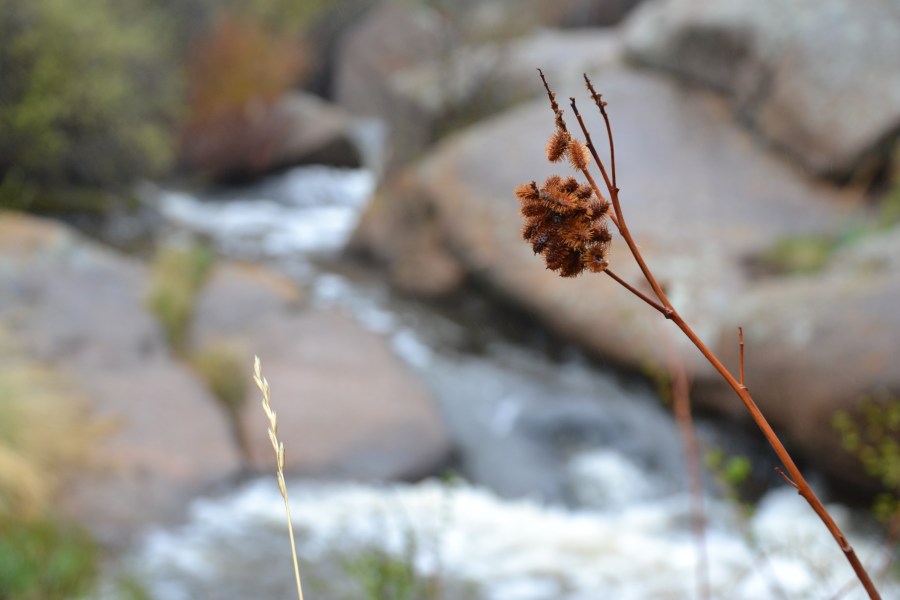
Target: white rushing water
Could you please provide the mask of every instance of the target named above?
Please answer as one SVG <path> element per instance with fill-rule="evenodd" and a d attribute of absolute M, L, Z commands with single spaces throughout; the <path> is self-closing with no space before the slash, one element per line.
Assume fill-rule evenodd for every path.
<path fill-rule="evenodd" d="M 390 302 L 337 275 L 307 267 L 303 275 L 315 304 L 342 307 L 371 329 L 390 337 L 395 351 L 419 374 L 440 404 L 469 476 L 492 487 L 437 482 L 382 485 L 293 481 L 288 487 L 308 599 L 363 598 L 359 557 L 391 557 L 413 566 L 418 579 L 440 581 L 441 600 L 579 600 L 680 599 L 697 597 L 696 552 L 677 433 L 671 419 L 652 398 L 577 360 L 554 364 L 535 352 L 498 343 L 479 355 L 450 354 L 434 346 L 425 331 L 450 326 L 433 315 L 398 314 Z M 227 495 L 196 500 L 184 525 L 152 533 L 124 560 L 128 569 L 144 582 L 155 600 L 288 598 L 295 594 L 283 503 L 273 477 L 247 483 Z M 304 261 L 309 255 L 333 253 L 344 244 L 375 184 L 369 171 L 309 167 L 292 170 L 254 187 L 202 199 L 175 190 L 156 193 L 162 214 L 174 225 L 208 236 L 222 253 L 236 257 Z M 788 487 L 766 494 L 751 518 L 740 519 L 736 507 L 720 499 L 706 498 L 709 581 L 713 599 L 863 599 L 844 556 L 806 503 Z M 884 553 L 876 534 L 856 530 L 848 512 L 833 508 L 866 566 L 877 567 Z M 884 598 L 900 598 L 896 581 L 881 584 Z"/>
<path fill-rule="evenodd" d="M 686 499 L 683 495 L 652 496 L 638 470 L 620 455 L 607 454 L 586 458 L 580 469 L 582 478 L 605 502 L 575 512 L 526 500 L 502 500 L 484 489 L 434 482 L 385 486 L 299 483 L 289 486 L 302 572 L 309 574 L 336 552 L 345 557 L 378 549 L 413 564 L 419 576 L 469 584 L 466 592 L 442 597 L 511 600 L 679 599 L 696 597 L 695 546 Z M 272 478 L 250 483 L 228 497 L 197 502 L 186 526 L 150 536 L 134 561 L 156 597 L 177 600 L 196 598 L 289 597 L 293 581 L 283 503 Z M 707 532 L 712 597 L 724 599 L 831 598 L 854 578 L 839 548 L 803 500 L 789 489 L 769 493 L 743 531 L 727 505 L 708 499 L 712 524 Z M 867 564 L 875 564 L 882 551 L 850 528 L 859 554 Z M 896 583 L 882 583 L 884 598 L 900 597 Z M 354 574 L 337 570 L 330 580 L 352 579 Z M 841 599 L 863 598 L 861 591 L 853 587 Z M 837 506 L 833 513 L 844 522 L 846 516 Z M 629 481 L 638 494 L 620 488 Z M 334 597 L 320 591 L 310 597 Z M 276 595 L 257 595 L 262 589 Z"/>
<path fill-rule="evenodd" d="M 213 196 L 202 201 L 190 193 L 172 190 L 161 190 L 156 193 L 156 202 L 163 216 L 171 223 L 211 237 L 224 254 L 260 257 L 301 256 L 305 254 L 335 251 L 343 245 L 356 224 L 361 209 L 374 190 L 375 180 L 371 172 L 364 169 L 342 169 L 320 166 L 296 168 L 246 189 Z"/>

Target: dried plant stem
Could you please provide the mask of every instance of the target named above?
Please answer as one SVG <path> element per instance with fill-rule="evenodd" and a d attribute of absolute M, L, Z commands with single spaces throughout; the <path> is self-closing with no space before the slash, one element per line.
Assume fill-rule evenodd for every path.
<path fill-rule="evenodd" d="M 266 378 L 262 376 L 260 359 L 255 356 L 253 378 L 262 395 L 262 406 L 269 423 L 268 435 L 276 456 L 276 469 L 278 486 L 284 501 L 287 518 L 288 527 L 296 585 L 299 600 L 303 600 L 303 595 L 299 571 L 298 560 L 292 525 L 292 521 L 287 490 L 284 475 L 285 453 L 283 443 L 277 439 L 277 414 L 271 409 L 269 385 Z"/>
<path fill-rule="evenodd" d="M 674 308 L 644 260 L 625 222 L 618 195 L 619 190 L 615 185 L 615 170 L 611 181 L 599 157 L 573 99 L 570 104 L 585 136 L 586 145 L 601 171 L 617 218 L 616 225 L 661 306 L 611 274 L 610 275 L 628 290 L 658 310 L 684 333 L 740 398 L 757 426 L 770 444 L 787 471 L 786 478 L 815 511 L 836 541 L 871 599 L 880 599 L 880 595 L 846 537 L 808 483 L 773 429 L 756 404 L 743 381 L 743 359 L 741 363 L 741 378 L 739 382 L 697 335 Z M 609 137 L 611 155 L 614 156 L 613 138 L 604 104 L 589 86 L 604 120 Z"/>
<path fill-rule="evenodd" d="M 697 551 L 697 597 L 701 600 L 706 600 L 710 598 L 709 564 L 705 533 L 706 521 L 704 502 L 704 493 L 700 469 L 700 459 L 696 432 L 690 406 L 689 381 L 685 368 L 678 358 L 676 350 L 668 335 L 665 336 L 667 353 L 669 358 L 669 372 L 672 378 L 672 392 L 673 410 L 681 436 L 690 485 L 691 500 L 692 525 Z"/>

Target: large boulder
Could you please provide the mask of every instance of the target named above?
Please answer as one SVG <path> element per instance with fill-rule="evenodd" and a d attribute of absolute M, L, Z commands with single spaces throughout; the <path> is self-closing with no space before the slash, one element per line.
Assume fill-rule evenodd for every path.
<path fill-rule="evenodd" d="M 610 71 L 594 81 L 607 98 L 616 140 L 618 175 L 626 217 L 646 259 L 662 281 L 672 301 L 701 337 L 722 352 L 737 348 L 737 324 L 745 325 L 754 348 L 748 360 L 755 381 L 773 380 L 773 386 L 752 385 L 763 411 L 772 415 L 776 425 L 825 466 L 840 452 L 828 423 L 837 408 L 853 408 L 860 398 L 853 389 L 835 386 L 828 402 L 814 396 L 819 386 L 792 386 L 791 405 L 806 416 L 801 423 L 783 409 L 785 401 L 774 384 L 796 365 L 798 373 L 810 373 L 804 361 L 814 361 L 817 371 L 859 366 L 859 372 L 845 375 L 862 382 L 868 375 L 864 361 L 832 363 L 834 355 L 823 352 L 804 355 L 784 339 L 783 327 L 756 327 L 753 319 L 781 322 L 792 306 L 802 309 L 803 303 L 766 302 L 769 294 L 783 294 L 795 284 L 788 276 L 761 287 L 751 263 L 784 237 L 832 234 L 858 209 L 859 199 L 853 192 L 834 189 L 779 161 L 732 121 L 727 103 L 717 95 L 631 71 Z M 548 164 L 542 151 L 553 121 L 546 100 L 518 108 L 449 140 L 423 162 L 406 197 L 406 204 L 419 203 L 421 214 L 430 214 L 445 260 L 455 259 L 460 269 L 531 312 L 555 330 L 610 361 L 652 374 L 666 368 L 672 353 L 676 353 L 697 382 L 698 399 L 704 406 L 741 408 L 738 399 L 718 383 L 718 376 L 675 328 L 607 277 L 590 275 L 567 281 L 548 271 L 520 237 L 521 219 L 512 190 L 519 183 L 569 169 Z M 610 268 L 648 292 L 624 244 L 615 239 Z M 896 349 L 900 334 L 887 318 L 884 329 L 869 328 L 878 341 L 871 343 L 883 353 Z M 602 121 L 585 101 L 581 106 L 596 143 L 605 138 Z M 839 278 L 815 284 L 824 297 L 830 285 L 837 291 L 850 284 Z M 873 303 L 885 306 L 891 286 L 872 288 Z M 861 315 L 867 302 L 857 294 L 840 294 Z M 826 329 L 838 322 L 823 310 L 818 324 Z M 849 315 L 840 330 L 843 336 L 856 335 Z M 402 238 L 404 229 L 398 218 L 394 236 Z M 563 97 L 571 90 L 557 89 Z"/>
<path fill-rule="evenodd" d="M 199 298 L 194 326 L 195 343 L 198 348 L 227 344 L 242 355 L 249 371 L 254 353 L 261 358 L 263 371 L 271 386 L 273 408 L 278 413 L 279 435 L 286 447 L 288 471 L 302 475 L 371 479 L 419 478 L 433 473 L 447 462 L 451 444 L 434 401 L 405 365 L 392 353 L 386 341 L 343 313 L 311 307 L 291 282 L 259 266 L 226 265 L 218 267 Z M 253 388 L 239 418 L 252 466 L 266 472 L 274 468 L 274 457 L 267 433 L 268 424 L 259 403 L 259 393 Z"/>
<path fill-rule="evenodd" d="M 119 542 L 147 525 L 179 517 L 190 497 L 234 476 L 242 466 L 224 417 L 202 383 L 184 366 L 170 357 L 161 330 L 145 308 L 146 272 L 140 264 L 90 242 L 53 222 L 8 213 L 0 215 L 0 322 L 13 333 L 29 356 L 65 373 L 88 400 L 94 417 L 115 427 L 96 450 L 100 467 L 76 474 L 60 499 L 61 511 L 88 524 L 103 541 Z"/>
<path fill-rule="evenodd" d="M 372 9 L 354 26 L 345 32 L 338 51 L 334 83 L 335 102 L 354 114 L 385 120 L 390 126 L 392 161 L 403 162 L 431 142 L 435 117 L 424 109 L 403 101 L 394 91 L 396 75 L 417 65 L 436 62 L 446 55 L 457 36 L 448 22 L 435 10 L 419 4 L 412 4 L 396 2 L 381 2 Z"/>
<path fill-rule="evenodd" d="M 472 26 L 461 16 L 454 19 L 423 6 L 386 2 L 371 11 L 364 20 L 346 34 L 339 55 L 336 74 L 336 101 L 353 113 L 384 120 L 390 132 L 389 166 L 403 165 L 418 159 L 423 151 L 444 135 L 542 92 L 534 83 L 535 68 L 540 67 L 558 80 L 573 81 L 586 71 L 593 71 L 619 61 L 622 47 L 616 32 L 592 29 L 566 33 L 542 31 L 511 39 L 470 39 Z M 511 8 L 501 3 L 481 6 L 509 12 Z M 470 17 L 480 12 L 472 7 Z"/>
<path fill-rule="evenodd" d="M 896 67 L 900 49 L 900 11 L 893 0 L 804 0 L 788 3 L 772 0 L 749 2 L 738 0 L 659 0 L 644 4 L 629 21 L 626 35 L 629 54 L 641 63 L 669 71 L 684 79 L 699 82 L 727 93 L 733 100 L 737 112 L 766 138 L 815 173 L 839 179 L 870 176 L 885 163 L 900 128 L 900 70 Z"/>
<path fill-rule="evenodd" d="M 270 104 L 262 103 L 248 106 L 244 110 L 222 113 L 192 124 L 182 135 L 181 152 L 184 166 L 214 180 L 242 180 L 256 177 L 278 170 L 302 164 L 324 164 L 338 166 L 357 167 L 362 164 L 362 156 L 355 140 L 355 123 L 345 111 L 313 95 L 300 92 L 288 92 Z"/>

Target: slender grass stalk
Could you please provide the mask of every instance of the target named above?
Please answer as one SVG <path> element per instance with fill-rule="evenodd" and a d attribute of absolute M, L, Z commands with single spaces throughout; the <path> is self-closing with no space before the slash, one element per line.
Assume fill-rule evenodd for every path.
<path fill-rule="evenodd" d="M 277 439 L 277 414 L 271 409 L 269 384 L 261 372 L 261 363 L 259 357 L 254 356 L 254 371 L 253 378 L 262 395 L 262 406 L 269 422 L 268 435 L 276 456 L 276 469 L 278 486 L 284 501 L 287 518 L 288 527 L 296 585 L 299 600 L 303 600 L 303 596 L 291 515 L 288 496 L 284 476 L 285 453 L 283 443 Z"/>

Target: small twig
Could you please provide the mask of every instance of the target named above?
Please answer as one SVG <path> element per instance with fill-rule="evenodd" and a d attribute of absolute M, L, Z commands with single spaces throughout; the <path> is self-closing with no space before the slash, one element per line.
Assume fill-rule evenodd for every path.
<path fill-rule="evenodd" d="M 268 435 L 276 456 L 276 469 L 278 486 L 284 501 L 287 518 L 296 585 L 299 600 L 303 600 L 303 595 L 299 571 L 298 561 L 292 525 L 292 521 L 284 474 L 285 457 L 284 444 L 277 439 L 277 414 L 271 409 L 269 385 L 266 378 L 262 376 L 260 359 L 255 355 L 254 360 L 254 370 L 253 379 L 262 394 L 262 406 L 269 422 Z"/>
<path fill-rule="evenodd" d="M 743 327 L 739 327 L 739 361 L 740 385 L 746 389 L 745 377 L 744 346 L 744 340 Z"/>
<path fill-rule="evenodd" d="M 661 305 L 648 296 L 638 290 L 608 268 L 603 271 L 605 273 L 633 294 L 664 315 L 667 316 L 671 313 L 671 310 Z"/>
<path fill-rule="evenodd" d="M 800 491 L 798 484 L 793 481 L 781 468 L 776 466 L 775 471 L 790 485 L 799 491 Z"/>
<path fill-rule="evenodd" d="M 611 169 L 612 175 L 612 187 L 618 192 L 619 191 L 616 180 L 616 166 L 614 141 L 611 129 L 611 125 L 605 108 L 607 103 L 602 100 L 602 95 L 596 92 L 587 74 L 583 74 L 587 88 L 599 110 L 604 120 L 608 137 L 610 152 Z"/>

